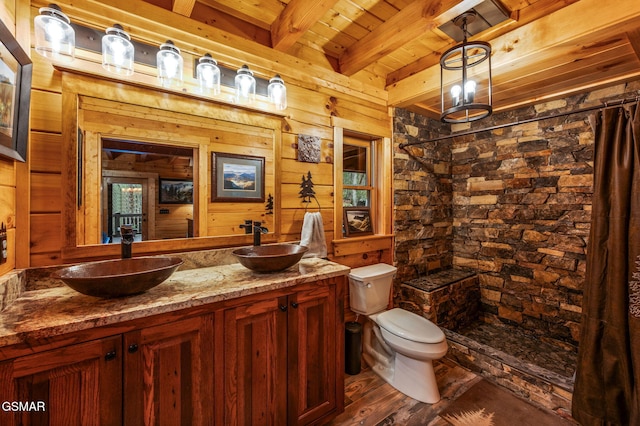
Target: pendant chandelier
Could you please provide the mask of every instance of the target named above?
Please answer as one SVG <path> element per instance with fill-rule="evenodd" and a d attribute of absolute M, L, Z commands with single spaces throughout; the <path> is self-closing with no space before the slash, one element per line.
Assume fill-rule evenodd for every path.
<path fill-rule="evenodd" d="M 491 51 L 491 44 L 481 41 L 467 42 L 467 24 L 473 21 L 477 16 L 475 11 L 468 11 L 454 19 L 454 24 L 462 29 L 464 38 L 463 42 L 446 51 L 440 59 L 441 73 L 441 121 L 449 123 L 463 123 L 479 120 L 488 116 L 492 113 Z"/>

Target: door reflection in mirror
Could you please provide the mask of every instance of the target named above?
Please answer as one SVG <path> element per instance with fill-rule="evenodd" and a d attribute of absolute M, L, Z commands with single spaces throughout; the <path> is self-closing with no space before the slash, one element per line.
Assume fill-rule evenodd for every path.
<path fill-rule="evenodd" d="M 102 183 L 101 234 L 100 239 L 103 244 L 119 243 L 121 239 L 120 232 L 120 225 L 129 225 L 134 229 L 135 241 L 143 241 L 174 238 L 194 237 L 192 227 L 194 207 L 193 203 L 166 203 L 159 194 L 161 180 L 193 180 L 193 149 L 169 145 L 118 139 L 102 138 Z"/>

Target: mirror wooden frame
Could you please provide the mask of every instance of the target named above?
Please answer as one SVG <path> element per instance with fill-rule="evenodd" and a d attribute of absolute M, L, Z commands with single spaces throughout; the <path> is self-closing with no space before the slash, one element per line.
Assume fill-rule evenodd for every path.
<path fill-rule="evenodd" d="M 167 111 L 187 111 L 191 114 L 225 122 L 237 123 L 247 126 L 254 126 L 258 129 L 267 129 L 273 132 L 273 156 L 278 159 L 281 154 L 283 120 L 281 116 L 252 111 L 248 115 L 246 110 L 223 106 L 215 108 L 216 104 L 182 93 L 168 93 L 158 96 L 162 89 L 142 83 L 131 82 L 127 86 L 121 80 L 116 83 L 125 86 L 127 90 L 113 90 L 114 80 L 104 75 L 97 75 L 83 71 L 56 66 L 57 70 L 61 72 L 62 84 L 62 111 L 71 111 L 63 114 L 62 129 L 63 138 L 62 163 L 62 185 L 68 189 L 63 193 L 62 222 L 63 228 L 61 254 L 64 263 L 106 258 L 120 256 L 120 247 L 116 244 L 103 244 L 77 245 L 77 234 L 82 231 L 77 228 L 78 178 L 78 150 L 79 98 L 83 96 L 133 104 L 143 107 L 157 108 Z M 243 234 L 235 235 L 205 236 L 164 240 L 143 241 L 136 244 L 135 256 L 177 252 L 232 247 L 252 244 L 252 236 Z M 196 230 L 207 226 L 208 191 L 198 191 L 198 218 L 193 225 Z M 280 222 L 276 219 L 269 233 L 263 236 L 263 243 L 274 243 L 280 240 Z M 205 171 L 201 180 L 205 181 L 209 155 L 202 151 L 195 161 L 200 169 Z M 279 161 L 273 164 L 273 187 L 279 189 L 281 172 Z M 277 212 L 280 208 L 281 200 L 276 195 L 274 206 Z"/>

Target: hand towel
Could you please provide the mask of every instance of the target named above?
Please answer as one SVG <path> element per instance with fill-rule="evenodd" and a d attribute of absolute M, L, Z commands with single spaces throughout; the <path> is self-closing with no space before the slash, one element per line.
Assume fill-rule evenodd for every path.
<path fill-rule="evenodd" d="M 309 249 L 303 257 L 314 257 L 327 258 L 327 249 L 321 212 L 306 212 L 303 221 L 300 245 L 308 247 Z"/>

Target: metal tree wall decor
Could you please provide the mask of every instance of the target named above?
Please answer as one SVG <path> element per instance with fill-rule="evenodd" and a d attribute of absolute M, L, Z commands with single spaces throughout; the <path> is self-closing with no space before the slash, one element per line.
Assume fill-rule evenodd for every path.
<path fill-rule="evenodd" d="M 271 193 L 269 193 L 268 196 L 265 208 L 266 208 L 266 214 L 274 214 L 273 209 L 274 211 L 274 201 L 273 197 Z"/>
<path fill-rule="evenodd" d="M 301 199 L 303 199 L 303 203 L 311 203 L 311 198 L 315 198 L 315 192 L 313 189 L 314 184 L 312 181 L 312 176 L 310 171 L 308 171 L 306 179 L 304 175 L 302 177 L 302 181 L 300 187 L 301 189 L 299 193 Z"/>

